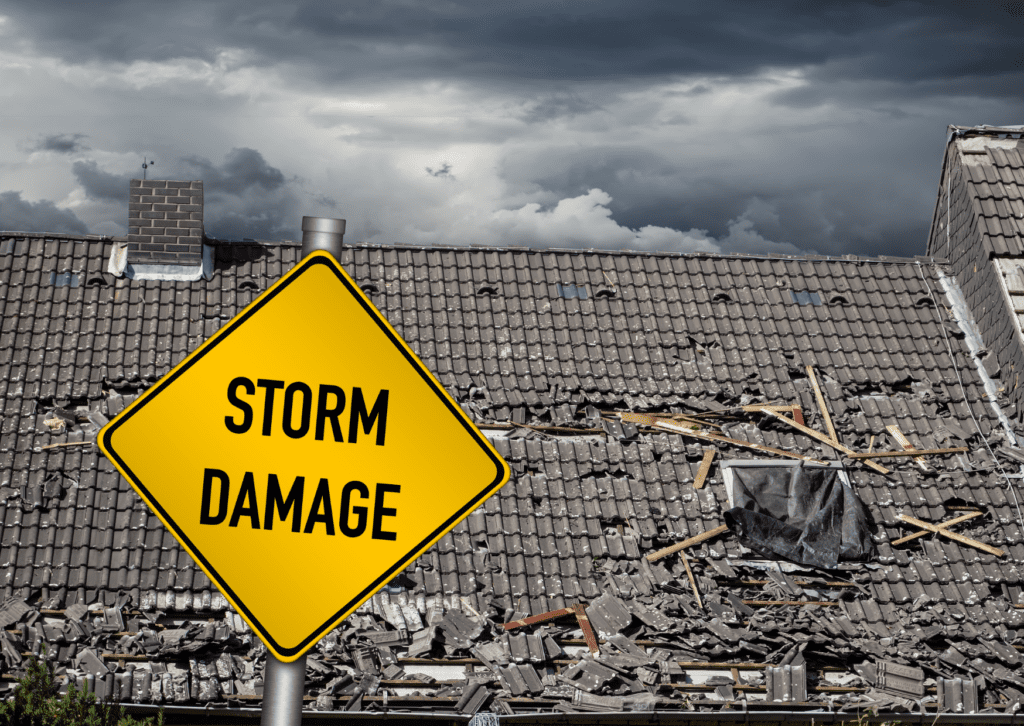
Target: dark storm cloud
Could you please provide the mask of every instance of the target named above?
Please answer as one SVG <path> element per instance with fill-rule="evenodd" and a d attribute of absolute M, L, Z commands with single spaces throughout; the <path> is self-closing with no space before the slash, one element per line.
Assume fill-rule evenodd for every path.
<path fill-rule="evenodd" d="M 43 137 L 31 147 L 33 151 L 45 151 L 63 154 L 71 154 L 88 149 L 79 141 L 86 136 L 82 134 L 56 134 Z"/>
<path fill-rule="evenodd" d="M 285 184 L 285 177 L 281 171 L 269 165 L 260 152 L 249 148 L 234 148 L 226 156 L 225 163 L 219 167 L 208 160 L 195 156 L 183 158 L 183 163 L 193 169 L 204 182 L 204 187 L 214 193 L 239 194 L 255 186 L 259 186 L 268 191 L 276 190 Z"/>
<path fill-rule="evenodd" d="M 66 233 L 75 234 L 88 234 L 88 228 L 71 210 L 58 208 L 52 201 L 44 200 L 33 202 L 22 199 L 19 191 L 0 192 L 0 229 L 12 231 Z"/>
<path fill-rule="evenodd" d="M 258 65 L 293 60 L 323 79 L 477 78 L 499 83 L 652 77 L 686 74 L 746 75 L 769 67 L 831 66 L 845 78 L 883 78 L 903 83 L 954 82 L 958 78 L 983 78 L 1021 69 L 1024 17 L 1019 3 L 961 0 L 957 2 L 815 2 L 796 0 L 768 3 L 738 0 L 707 4 L 602 1 L 556 4 L 543 0 L 517 2 L 466 0 L 432 3 L 367 0 L 337 4 L 305 2 L 294 5 L 265 2 L 172 3 L 80 2 L 39 1 L 12 6 L 7 11 L 42 51 L 72 60 L 161 60 L 192 57 L 212 62 L 225 46 L 247 50 Z"/>
<path fill-rule="evenodd" d="M 191 156 L 181 159 L 172 172 L 182 179 L 198 179 L 204 182 L 204 224 L 208 235 L 225 239 L 251 238 L 268 240 L 295 239 L 299 221 L 297 187 L 302 180 L 287 179 L 281 171 L 269 164 L 260 152 L 251 148 L 234 148 L 226 154 L 224 163 L 219 165 L 199 156 Z M 331 207 L 336 202 L 320 195 L 315 201 Z"/>
<path fill-rule="evenodd" d="M 72 170 L 79 183 L 83 188 L 88 199 L 123 202 L 128 198 L 130 181 L 133 175 L 127 174 L 119 175 L 110 173 L 100 169 L 95 161 L 90 160 L 86 161 L 78 161 L 73 164 Z"/>

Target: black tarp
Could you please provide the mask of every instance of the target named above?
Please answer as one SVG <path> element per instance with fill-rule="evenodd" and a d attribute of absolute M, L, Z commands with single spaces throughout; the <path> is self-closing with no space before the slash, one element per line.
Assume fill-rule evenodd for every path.
<path fill-rule="evenodd" d="M 870 535 L 870 520 L 865 506 L 849 485 L 844 482 L 837 469 L 796 465 L 792 467 L 733 467 L 733 508 L 725 512 L 726 525 L 751 549 L 768 557 L 781 557 L 800 564 L 834 569 L 839 561 L 866 560 L 874 554 L 874 548 Z"/>

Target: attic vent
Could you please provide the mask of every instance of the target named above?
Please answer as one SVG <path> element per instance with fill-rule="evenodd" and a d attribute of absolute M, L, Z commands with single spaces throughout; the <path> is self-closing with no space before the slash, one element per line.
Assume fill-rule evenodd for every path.
<path fill-rule="evenodd" d="M 835 294 L 829 298 L 829 305 L 849 305 L 849 301 L 844 295 Z"/>
<path fill-rule="evenodd" d="M 369 295 L 378 293 L 379 289 L 377 285 L 373 283 L 368 283 L 359 287 L 365 294 Z"/>
<path fill-rule="evenodd" d="M 241 291 L 246 291 L 248 290 L 257 291 L 259 288 L 258 284 L 250 280 L 246 280 L 239 284 L 238 289 Z"/>
<path fill-rule="evenodd" d="M 929 307 L 934 308 L 935 304 L 930 296 L 922 296 L 915 301 L 915 307 Z"/>
<path fill-rule="evenodd" d="M 74 288 L 80 287 L 79 275 L 69 272 L 58 273 L 52 272 L 49 275 L 49 284 L 57 287 L 68 286 Z"/>
<path fill-rule="evenodd" d="M 822 303 L 819 293 L 804 291 L 797 291 L 789 290 L 793 302 L 802 305 L 809 305 L 820 306 Z"/>
<path fill-rule="evenodd" d="M 498 288 L 494 285 L 488 284 L 484 284 L 479 287 L 476 291 L 476 295 L 494 295 L 498 294 Z"/>
<path fill-rule="evenodd" d="M 732 302 L 731 297 L 727 293 L 723 292 L 717 292 L 712 298 L 712 302 Z"/>
<path fill-rule="evenodd" d="M 600 288 L 595 294 L 595 298 L 610 298 L 616 296 L 616 290 L 613 288 Z"/>
<path fill-rule="evenodd" d="M 105 278 L 99 275 L 95 275 L 89 278 L 86 283 L 85 287 L 104 287 L 110 284 Z"/>
<path fill-rule="evenodd" d="M 556 284 L 558 295 L 563 298 L 570 299 L 577 298 L 581 300 L 585 300 L 589 297 L 585 285 L 566 284 L 558 283 Z"/>

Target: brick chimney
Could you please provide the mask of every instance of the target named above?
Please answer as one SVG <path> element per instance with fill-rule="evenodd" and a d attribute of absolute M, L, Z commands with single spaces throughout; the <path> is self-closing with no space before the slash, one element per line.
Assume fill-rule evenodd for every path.
<path fill-rule="evenodd" d="M 129 228 L 127 255 L 127 264 L 158 265 L 202 266 L 203 261 L 203 181 L 144 180 L 132 179 L 130 183 Z"/>

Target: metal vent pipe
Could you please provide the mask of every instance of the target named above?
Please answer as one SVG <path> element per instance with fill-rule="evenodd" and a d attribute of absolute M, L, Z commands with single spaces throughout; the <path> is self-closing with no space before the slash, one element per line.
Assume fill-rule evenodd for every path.
<path fill-rule="evenodd" d="M 305 216 L 302 219 L 302 256 L 304 257 L 314 251 L 321 250 L 331 253 L 335 258 L 340 260 L 344 233 L 346 228 L 346 220 L 342 219 Z"/>

